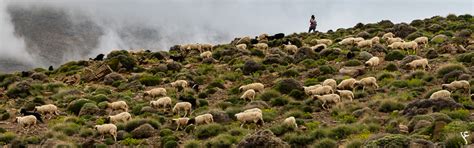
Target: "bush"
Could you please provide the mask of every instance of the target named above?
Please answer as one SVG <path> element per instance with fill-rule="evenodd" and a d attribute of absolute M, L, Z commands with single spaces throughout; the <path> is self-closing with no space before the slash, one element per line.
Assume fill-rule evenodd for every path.
<path fill-rule="evenodd" d="M 387 61 L 402 60 L 405 56 L 405 55 L 402 51 L 398 50 L 394 50 L 390 52 L 385 56 L 385 60 Z"/>
<path fill-rule="evenodd" d="M 297 90 L 295 90 L 295 89 L 291 91 L 288 95 L 296 99 L 297 100 L 304 100 L 305 98 L 305 93 L 303 91 Z"/>
<path fill-rule="evenodd" d="M 160 126 L 159 122 L 151 119 L 134 119 L 132 120 L 127 122 L 125 126 L 125 130 L 128 132 L 130 132 L 137 128 L 138 127 L 142 125 L 147 123 L 151 125 L 153 128 L 158 129 L 160 128 Z"/>
<path fill-rule="evenodd" d="M 448 110 L 441 111 L 446 114 L 453 119 L 457 119 L 461 120 L 466 121 L 469 119 L 470 114 L 469 110 L 463 109 L 459 109 L 457 110 L 448 111 Z"/>
<path fill-rule="evenodd" d="M 359 130 L 351 126 L 347 125 L 339 125 L 331 129 L 328 135 L 329 138 L 338 139 L 344 139 L 350 135 L 355 133 Z"/>
<path fill-rule="evenodd" d="M 136 139 L 132 138 L 127 138 L 123 140 L 119 143 L 122 145 L 131 146 L 137 145 L 143 142 L 143 140 Z"/>
<path fill-rule="evenodd" d="M 139 78 L 140 83 L 146 86 L 155 86 L 160 84 L 161 82 L 161 78 L 158 76 L 146 75 L 142 75 L 144 76 L 141 76 L 140 80 Z"/>
<path fill-rule="evenodd" d="M 346 64 L 343 65 L 348 66 L 357 66 L 362 65 L 362 62 L 358 60 L 352 59 L 354 60 L 350 60 L 344 63 Z"/>
<path fill-rule="evenodd" d="M 303 89 L 303 88 L 299 81 L 298 81 L 294 79 L 283 79 L 285 80 L 280 80 L 275 86 L 274 88 L 281 93 L 285 94 L 289 94 L 294 89 L 302 91 Z"/>
<path fill-rule="evenodd" d="M 184 148 L 201 148 L 202 146 L 201 147 L 201 142 L 200 142 L 196 140 L 190 140 L 186 141 L 186 143 L 184 144 Z"/>
<path fill-rule="evenodd" d="M 464 72 L 466 71 L 465 67 L 461 65 L 453 64 L 449 64 L 447 65 L 441 66 L 441 67 L 437 69 L 437 73 L 438 77 L 442 77 L 451 72 L 454 71 L 458 70 Z"/>
<path fill-rule="evenodd" d="M 349 142 L 346 146 L 346 148 L 361 148 L 363 146 L 363 142 L 360 140 L 353 140 Z"/>
<path fill-rule="evenodd" d="M 170 142 L 169 146 L 173 147 L 171 148 L 177 147 L 171 144 L 171 143 L 175 142 L 179 140 L 176 136 L 170 135 L 171 136 L 166 136 L 161 138 L 161 144 L 165 147 L 166 147 L 166 143 Z"/>
<path fill-rule="evenodd" d="M 336 72 L 336 69 L 334 67 L 326 65 L 323 65 L 319 67 L 319 71 L 323 74 L 332 74 Z"/>
<path fill-rule="evenodd" d="M 132 71 L 137 64 L 136 60 L 134 59 L 132 55 L 130 55 L 128 51 L 124 50 L 119 50 L 121 51 L 113 51 L 107 55 L 107 58 L 105 62 L 109 65 L 112 70 L 117 71 L 121 68 L 124 68 L 128 71 Z"/>
<path fill-rule="evenodd" d="M 388 135 L 381 138 L 370 141 L 367 141 L 364 145 L 364 146 L 371 147 L 408 147 L 410 140 L 410 138 L 406 137 L 408 136 L 396 134 L 398 135 Z"/>
<path fill-rule="evenodd" d="M 94 103 L 93 101 L 86 99 L 78 99 L 73 101 L 68 105 L 67 110 L 75 114 L 76 115 L 78 115 L 79 114 L 81 110 L 84 105 L 84 104 L 89 103 Z"/>
<path fill-rule="evenodd" d="M 379 108 L 378 110 L 381 112 L 383 112 L 388 113 L 396 110 L 400 111 L 404 109 L 404 104 L 391 100 L 387 100 L 383 102 L 382 103 Z"/>
<path fill-rule="evenodd" d="M 290 69 L 282 73 L 282 76 L 289 77 L 295 77 L 299 76 L 299 72 L 297 70 L 293 69 Z"/>
<path fill-rule="evenodd" d="M 197 127 L 195 131 L 194 130 L 194 135 L 198 138 L 203 139 L 215 136 L 225 131 L 225 127 L 221 126 L 220 124 L 214 123 L 212 124 L 210 124 Z"/>
<path fill-rule="evenodd" d="M 97 114 L 100 110 L 96 104 L 94 103 L 87 103 L 85 104 L 84 104 L 80 111 L 78 115 L 80 116 L 85 115 L 93 115 Z"/>
<path fill-rule="evenodd" d="M 273 98 L 270 102 L 270 104 L 273 106 L 283 106 L 287 104 L 288 102 L 289 104 L 289 99 L 283 96 L 279 96 L 281 97 Z"/>
<path fill-rule="evenodd" d="M 391 71 L 398 71 L 398 68 L 396 64 L 392 62 L 389 63 L 385 66 L 384 70 Z"/>
<path fill-rule="evenodd" d="M 324 139 L 323 139 L 316 143 L 313 147 L 316 148 L 337 148 L 338 144 L 337 146 L 337 142 L 331 139 L 326 138 Z"/>
<path fill-rule="evenodd" d="M 8 144 L 9 143 L 16 138 L 16 134 L 12 132 L 6 132 L 0 135 L 0 143 Z"/>
<path fill-rule="evenodd" d="M 233 144 L 237 142 L 237 139 L 232 136 L 228 134 L 222 134 L 208 141 L 205 145 L 207 147 L 223 148 L 228 147 L 232 147 L 233 145 Z"/>
<path fill-rule="evenodd" d="M 166 148 L 177 148 L 178 147 L 178 143 L 175 141 L 169 141 L 165 143 L 163 147 Z"/>
<path fill-rule="evenodd" d="M 295 147 L 303 147 L 310 144 L 313 141 L 310 136 L 306 134 L 302 134 L 293 132 L 294 133 L 288 133 L 284 135 L 283 140 L 291 145 Z"/>
<path fill-rule="evenodd" d="M 62 123 L 55 125 L 53 128 L 53 130 L 62 132 L 63 133 L 69 136 L 71 136 L 78 133 L 80 130 L 81 126 L 77 124 L 73 123 Z"/>
<path fill-rule="evenodd" d="M 448 148 L 460 148 L 464 146 L 465 142 L 463 138 L 457 135 L 448 137 L 444 142 L 445 143 L 445 147 Z"/>
<path fill-rule="evenodd" d="M 402 80 L 396 80 L 392 82 L 391 85 L 392 86 L 399 88 L 403 88 L 408 86 L 408 83 L 406 81 Z"/>
<path fill-rule="evenodd" d="M 274 90 L 269 90 L 265 91 L 260 95 L 257 97 L 261 100 L 265 101 L 269 101 L 275 98 L 281 97 L 281 94 L 278 92 Z"/>
<path fill-rule="evenodd" d="M 294 127 L 292 127 L 284 125 L 276 125 L 270 128 L 270 129 L 272 132 L 273 133 L 277 136 L 280 136 L 292 130 L 293 130 Z"/>
<path fill-rule="evenodd" d="M 249 75 L 260 70 L 262 70 L 265 68 L 262 65 L 254 61 L 253 61 L 249 60 L 251 61 L 246 61 L 242 69 L 243 74 L 248 75 Z"/>
<path fill-rule="evenodd" d="M 468 53 L 462 54 L 457 57 L 457 61 L 462 62 L 467 64 L 474 63 L 474 52 L 472 52 Z"/>
<path fill-rule="evenodd" d="M 317 129 L 316 129 L 310 132 L 310 137 L 313 139 L 319 139 L 326 138 L 328 135 L 328 131 L 324 129 L 320 128 L 319 128 Z"/>

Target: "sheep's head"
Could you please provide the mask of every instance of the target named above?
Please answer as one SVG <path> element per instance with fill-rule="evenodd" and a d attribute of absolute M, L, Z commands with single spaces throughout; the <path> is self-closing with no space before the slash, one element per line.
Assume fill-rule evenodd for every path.
<path fill-rule="evenodd" d="M 22 108 L 20 110 L 21 115 L 22 114 L 23 114 L 27 112 L 26 109 Z"/>
<path fill-rule="evenodd" d="M 110 116 L 106 118 L 105 119 L 105 123 L 110 123 Z"/>
<path fill-rule="evenodd" d="M 240 88 L 239 86 L 239 91 L 243 91 L 244 87 L 245 86 L 241 86 Z"/>
<path fill-rule="evenodd" d="M 99 130 L 97 129 L 101 126 L 99 125 L 95 125 L 94 128 L 95 130 Z"/>
<path fill-rule="evenodd" d="M 16 117 L 16 118 L 13 123 L 19 123 L 19 120 L 22 118 L 20 117 Z"/>
<path fill-rule="evenodd" d="M 450 87 L 449 86 L 451 85 L 447 84 L 442 84 L 442 89 L 449 89 Z"/>

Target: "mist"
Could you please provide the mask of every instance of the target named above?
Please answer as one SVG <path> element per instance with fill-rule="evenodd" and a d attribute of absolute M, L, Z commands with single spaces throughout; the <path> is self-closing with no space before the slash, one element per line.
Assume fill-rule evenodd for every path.
<path fill-rule="evenodd" d="M 373 23 L 383 20 L 390 20 L 395 23 L 404 22 L 410 22 L 414 19 L 421 19 L 438 15 L 445 16 L 449 14 L 473 14 L 473 0 L 387 0 L 383 1 L 377 0 L 290 0 L 170 0 L 51 0 L 0 0 L 0 43 L 0 71 L 26 70 L 36 67 L 58 66 L 66 61 L 87 59 L 101 53 L 105 54 L 115 49 L 148 49 L 153 51 L 166 50 L 173 45 L 187 43 L 210 43 L 217 44 L 230 42 L 233 38 L 246 35 L 254 36 L 263 33 L 275 34 L 281 32 L 287 34 L 307 31 L 309 23 L 309 16 L 314 14 L 318 22 L 317 30 L 322 32 L 332 29 L 351 27 L 360 22 L 365 23 Z M 28 28 L 32 27 L 45 26 L 38 29 Z M 50 19 L 44 22 L 40 21 L 45 19 Z M 47 25 L 56 25 L 48 28 Z"/>

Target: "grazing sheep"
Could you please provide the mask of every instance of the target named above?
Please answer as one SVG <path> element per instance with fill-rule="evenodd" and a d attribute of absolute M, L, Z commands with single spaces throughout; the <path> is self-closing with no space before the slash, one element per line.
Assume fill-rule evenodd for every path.
<path fill-rule="evenodd" d="M 118 110 L 120 109 L 124 111 L 124 112 L 128 112 L 128 106 L 126 102 L 124 101 L 115 101 L 117 102 L 107 103 L 107 108 L 111 108 L 113 110 Z"/>
<path fill-rule="evenodd" d="M 206 114 L 200 115 L 195 117 L 194 120 L 194 121 L 196 125 L 203 124 L 209 124 L 214 122 L 213 117 L 213 115 L 208 113 Z"/>
<path fill-rule="evenodd" d="M 403 39 L 396 37 L 398 38 L 390 38 L 386 40 L 387 44 L 389 45 L 395 42 L 403 42 Z"/>
<path fill-rule="evenodd" d="M 442 89 L 448 89 L 446 90 L 456 91 L 458 89 L 462 89 L 463 91 L 468 93 L 469 95 L 470 93 L 470 87 L 471 89 L 469 81 L 464 80 L 460 80 L 458 81 L 454 81 L 448 84 L 442 84 Z"/>
<path fill-rule="evenodd" d="M 356 45 L 360 42 L 365 40 L 365 39 L 361 37 L 358 37 L 353 39 L 353 44 Z"/>
<path fill-rule="evenodd" d="M 336 90 L 340 96 L 340 97 L 351 101 L 352 102 L 355 97 L 352 91 L 346 90 Z"/>
<path fill-rule="evenodd" d="M 48 105 L 36 106 L 34 110 L 36 112 L 37 112 L 46 116 L 46 115 L 51 114 L 48 119 L 51 119 L 52 115 L 59 115 L 59 111 L 57 107 L 55 105 L 51 104 L 46 104 Z"/>
<path fill-rule="evenodd" d="M 264 85 L 261 83 L 253 83 L 245 85 L 244 85 L 240 87 L 239 88 L 240 91 L 246 91 L 250 89 L 252 89 L 256 91 L 257 92 L 262 92 L 264 89 Z"/>
<path fill-rule="evenodd" d="M 24 131 L 26 126 L 27 128 L 28 126 L 28 128 L 32 126 L 35 126 L 37 122 L 37 118 L 36 117 L 32 115 L 27 115 L 29 116 L 17 117 L 16 118 L 15 122 L 19 124 L 17 125 L 22 128 Z M 28 129 L 26 129 L 26 132 L 28 132 Z"/>
<path fill-rule="evenodd" d="M 419 37 L 414 40 L 413 41 L 417 43 L 419 45 L 424 45 L 425 48 L 428 43 L 428 37 L 424 37 L 423 35 L 423 37 Z"/>
<path fill-rule="evenodd" d="M 293 127 L 298 128 L 295 117 L 291 116 L 291 117 L 286 118 L 283 122 L 285 125 L 290 126 L 295 126 Z"/>
<path fill-rule="evenodd" d="M 380 42 L 380 38 L 376 36 L 377 37 L 372 37 L 374 38 L 370 39 L 372 42 L 372 44 L 379 44 Z"/>
<path fill-rule="evenodd" d="M 408 66 L 413 69 L 416 69 L 418 67 L 422 67 L 424 71 L 426 68 L 431 69 L 431 68 L 428 63 L 428 60 L 425 58 L 422 59 L 414 60 L 412 62 L 405 64 Z"/>
<path fill-rule="evenodd" d="M 328 39 L 317 39 L 316 42 L 318 44 L 324 44 L 328 46 L 332 45 L 332 40 Z"/>
<path fill-rule="evenodd" d="M 332 94 L 333 92 L 333 90 L 331 86 L 321 86 L 323 87 L 319 87 L 313 90 L 312 91 L 311 89 L 309 94 L 312 95 L 319 95 Z"/>
<path fill-rule="evenodd" d="M 156 98 L 154 97 L 159 96 L 161 95 L 162 96 L 166 96 L 167 92 L 165 88 L 154 88 L 152 89 L 144 92 L 146 93 L 143 94 L 151 96 L 152 98 Z"/>
<path fill-rule="evenodd" d="M 117 138 L 117 126 L 113 124 L 103 124 L 101 125 L 96 125 L 94 126 L 95 130 L 97 130 L 100 135 L 101 135 L 101 139 L 104 139 L 104 135 L 106 134 L 110 134 L 114 139 L 114 141 L 117 141 L 116 136 Z"/>
<path fill-rule="evenodd" d="M 352 45 L 354 41 L 354 38 L 353 37 L 349 37 L 347 38 L 346 38 L 342 40 L 339 42 L 338 43 L 338 44 L 343 45 Z"/>
<path fill-rule="evenodd" d="M 245 36 L 241 38 L 240 38 L 237 43 L 237 44 L 241 44 L 250 43 L 251 37 L 249 36 Z"/>
<path fill-rule="evenodd" d="M 346 79 L 342 81 L 341 81 L 337 87 L 338 89 L 345 90 L 343 89 L 349 90 L 353 90 L 354 88 L 354 84 L 355 86 L 356 79 L 352 78 L 348 78 L 350 79 Z"/>
<path fill-rule="evenodd" d="M 305 94 L 310 95 L 311 92 L 310 91 L 315 89 L 319 87 L 322 87 L 322 85 L 318 85 L 320 84 L 311 86 L 306 87 L 308 86 L 303 86 Z"/>
<path fill-rule="evenodd" d="M 312 48 L 310 49 L 316 51 L 320 51 L 327 48 L 327 45 L 325 44 L 318 44 L 309 48 Z"/>
<path fill-rule="evenodd" d="M 298 47 L 295 45 L 284 45 L 284 48 L 283 49 L 288 52 L 293 54 L 297 52 Z"/>
<path fill-rule="evenodd" d="M 178 86 L 182 88 L 186 88 L 188 86 L 188 82 L 185 80 L 177 80 L 174 82 L 170 83 L 172 87 L 173 87 L 177 88 Z"/>
<path fill-rule="evenodd" d="M 408 51 L 410 49 L 414 51 L 415 54 L 416 52 L 416 51 L 418 48 L 418 44 L 416 42 L 412 41 L 408 42 L 406 42 L 402 43 L 403 49 L 406 49 Z"/>
<path fill-rule="evenodd" d="M 360 41 L 357 43 L 357 47 L 361 48 L 366 47 L 372 48 L 372 40 L 362 40 L 364 41 Z"/>
<path fill-rule="evenodd" d="M 341 102 L 341 99 L 339 95 L 335 94 L 328 94 L 326 95 L 322 95 L 324 96 L 318 95 L 314 95 L 313 97 L 317 99 L 322 101 L 322 108 L 327 110 L 328 109 L 324 106 L 326 105 L 327 107 L 327 104 L 333 104 L 331 103 L 338 104 L 336 103 Z"/>
<path fill-rule="evenodd" d="M 253 122 L 257 124 L 260 120 L 261 122 L 262 126 L 264 122 L 263 119 L 262 112 L 254 111 L 252 112 L 243 112 L 235 114 L 235 117 L 242 123 L 240 127 L 242 128 L 245 123 L 248 122 Z"/>
<path fill-rule="evenodd" d="M 356 82 L 355 81 L 355 85 L 362 85 L 363 87 L 363 92 L 365 89 L 365 87 L 375 87 L 373 88 L 378 89 L 379 87 L 376 81 L 376 78 L 374 77 L 367 77 L 365 78 L 364 78 Z"/>
<path fill-rule="evenodd" d="M 248 109 L 243 112 L 258 112 L 262 113 L 262 110 L 258 108 L 250 108 L 252 109 Z"/>
<path fill-rule="evenodd" d="M 395 42 L 389 45 L 388 44 L 388 48 L 395 49 L 403 49 L 403 42 Z"/>
<path fill-rule="evenodd" d="M 172 101 L 170 97 L 162 97 L 155 101 L 150 101 L 150 106 L 156 108 L 154 107 L 158 107 L 158 108 L 162 106 L 166 109 L 168 105 L 171 109 L 172 103 Z"/>
<path fill-rule="evenodd" d="M 257 43 L 259 44 L 255 44 L 256 49 L 263 51 L 266 51 L 268 48 L 268 44 L 264 43 Z"/>
<path fill-rule="evenodd" d="M 368 66 L 372 68 L 372 70 L 377 66 L 380 64 L 380 60 L 379 58 L 374 56 L 375 57 L 370 58 L 369 60 L 365 62 L 365 66 Z"/>
<path fill-rule="evenodd" d="M 450 98 L 451 94 L 448 90 L 441 90 L 437 91 L 432 94 L 431 93 L 430 99 L 435 99 L 446 98 Z"/>
<path fill-rule="evenodd" d="M 172 119 L 176 124 L 177 125 L 176 132 L 179 128 L 180 130 L 180 127 L 183 127 L 188 125 L 190 118 L 184 117 L 182 118 Z"/>
<path fill-rule="evenodd" d="M 236 45 L 236 48 L 243 50 L 246 50 L 247 49 L 247 45 L 245 44 L 240 44 Z"/>
<path fill-rule="evenodd" d="M 240 98 L 245 100 L 249 99 L 251 101 L 255 99 L 255 94 L 256 94 L 255 90 L 251 89 L 248 90 L 244 92 L 244 93 Z"/>
<path fill-rule="evenodd" d="M 261 34 L 260 34 L 257 39 L 258 41 L 267 40 L 268 42 L 268 39 L 269 35 L 265 33 Z"/>
<path fill-rule="evenodd" d="M 27 111 L 26 109 L 22 108 L 20 110 L 20 114 L 24 115 L 25 116 L 32 115 L 36 117 L 38 121 L 40 121 L 42 124 L 43 122 L 41 115 L 41 114 L 35 112 Z"/>
<path fill-rule="evenodd" d="M 185 118 L 188 113 L 188 111 L 190 115 L 191 113 L 192 104 L 188 102 L 178 102 L 180 103 L 176 103 L 172 110 L 173 113 L 177 112 L 178 116 L 180 113 L 179 114 L 180 110 L 183 110 L 185 112 L 184 116 Z"/>
<path fill-rule="evenodd" d="M 395 36 L 393 33 L 389 32 L 387 33 L 385 33 L 382 37 L 383 40 L 386 40 L 390 38 L 394 38 Z"/>
<path fill-rule="evenodd" d="M 202 58 L 208 58 L 212 57 L 212 52 L 210 51 L 206 51 L 200 54 L 201 59 Z"/>
<path fill-rule="evenodd" d="M 335 90 L 337 86 L 337 84 L 336 80 L 332 79 L 327 79 L 322 82 L 322 86 L 328 86 L 332 87 L 333 90 Z"/>
<path fill-rule="evenodd" d="M 201 49 L 204 51 L 212 51 L 213 49 L 213 45 L 211 44 L 199 44 L 201 45 Z"/>
<path fill-rule="evenodd" d="M 131 120 L 132 118 L 131 114 L 127 112 L 123 112 L 112 116 L 109 116 L 106 118 L 106 122 L 109 123 L 116 124 L 114 123 L 123 122 L 127 122 Z"/>

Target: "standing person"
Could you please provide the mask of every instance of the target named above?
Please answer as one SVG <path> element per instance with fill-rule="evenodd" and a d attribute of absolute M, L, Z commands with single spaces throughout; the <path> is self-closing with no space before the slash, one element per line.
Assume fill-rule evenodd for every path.
<path fill-rule="evenodd" d="M 311 33 L 311 31 L 315 32 L 316 30 L 315 31 L 316 27 L 317 24 L 316 23 L 315 17 L 316 16 L 312 15 L 310 21 L 310 25 L 308 33 Z"/>

